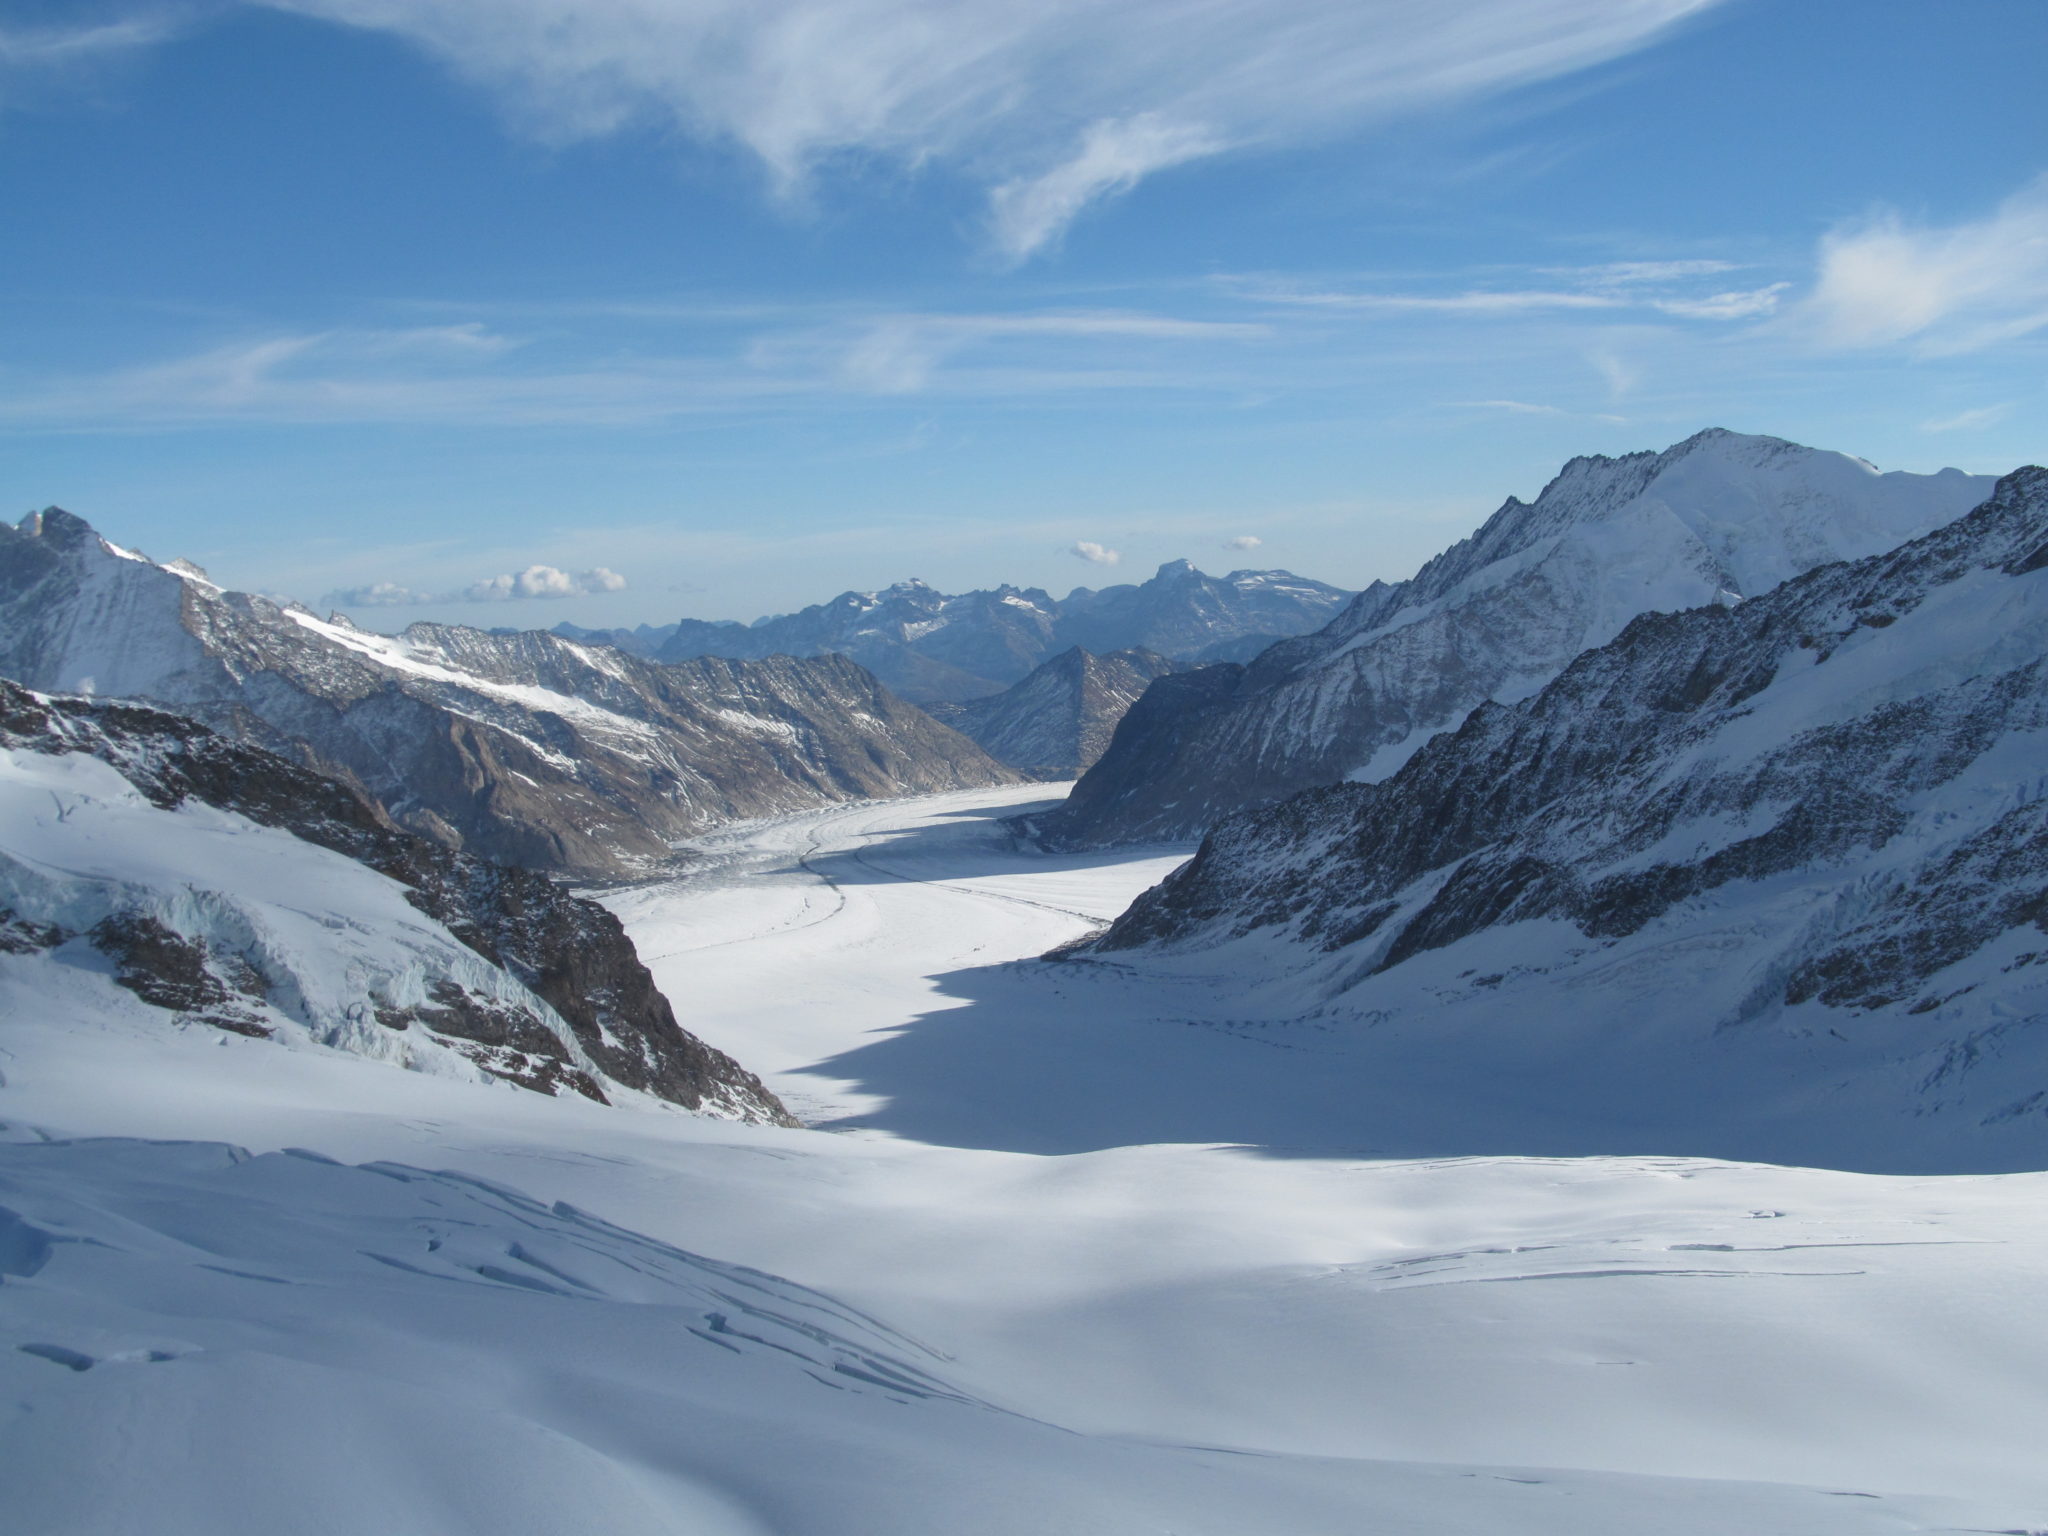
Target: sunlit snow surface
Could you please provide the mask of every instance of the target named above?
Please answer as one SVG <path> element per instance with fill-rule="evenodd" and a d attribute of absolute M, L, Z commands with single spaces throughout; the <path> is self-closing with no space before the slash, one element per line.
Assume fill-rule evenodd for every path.
<path fill-rule="evenodd" d="M 819 1131 L 780 1131 L 566 1101 L 167 1023 L 89 969 L 43 956 L 0 956 L 0 1527 L 34 1533 L 799 1533 L 803 1536 L 1186 1536 L 2024 1531 L 2048 1527 L 2047 1175 L 1894 1178 L 1667 1157 L 1377 1157 L 1371 1123 L 1345 1120 L 1343 1058 L 1281 1048 L 1204 997 L 1027 958 L 1087 931 L 1175 862 L 1171 849 L 1106 861 L 1025 859 L 1004 849 L 993 822 L 1045 788 L 819 811 L 711 839 L 695 878 L 610 895 L 689 1027 L 759 1069 Z"/>

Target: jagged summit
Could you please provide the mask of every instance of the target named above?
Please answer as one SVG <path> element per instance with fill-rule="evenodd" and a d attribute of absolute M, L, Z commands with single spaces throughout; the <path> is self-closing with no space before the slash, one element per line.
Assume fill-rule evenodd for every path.
<path fill-rule="evenodd" d="M 605 879 L 667 859 L 674 841 L 728 820 L 855 798 L 1009 782 L 1014 776 L 966 740 L 895 698 L 846 658 L 699 661 L 670 667 L 542 632 L 493 633 L 456 625 L 420 624 L 393 638 L 322 619 L 303 607 L 221 589 L 189 566 L 159 564 L 100 537 L 85 521 L 55 508 L 0 530 L 0 674 L 45 691 L 148 699 L 356 785 L 411 831 L 511 863 Z"/>
<path fill-rule="evenodd" d="M 914 578 L 875 592 L 850 591 L 796 613 L 762 618 L 750 625 L 684 620 L 667 632 L 572 632 L 667 661 L 714 655 L 741 658 L 839 653 L 855 658 L 903 696 L 921 704 L 957 704 L 1001 693 L 1058 652 L 1078 646 L 1098 655 L 1141 647 L 1183 663 L 1213 659 L 1220 649 L 1236 654 L 1324 624 L 1350 594 L 1286 571 L 1242 571 L 1212 578 L 1184 559 L 1164 563 L 1148 581 L 1099 589 L 1078 588 L 1059 600 L 1042 589 L 1008 586 L 950 595 Z"/>
<path fill-rule="evenodd" d="M 1138 901 L 1099 946 L 1143 953 L 1372 1027 L 1357 1069 L 1387 1083 L 1451 1050 L 1461 1061 L 1515 1062 L 1513 1095 L 1568 1093 L 1572 1115 L 1616 1124 L 1680 1091 L 1699 1136 L 1748 1137 L 1744 1154 L 1794 1161 L 1828 1145 L 1879 1166 L 2037 1167 L 2048 1142 L 2040 1107 L 2048 1087 L 2048 813 L 2038 747 L 2048 727 L 2048 469 L 2010 474 L 1976 511 L 1890 552 L 1818 567 L 1742 604 L 1642 615 L 1519 704 L 1484 703 L 1383 782 L 1332 785 L 1226 819 L 1189 865 Z"/>
<path fill-rule="evenodd" d="M 1814 566 L 1885 550 L 1961 515 L 1990 492 L 1994 480 L 1949 469 L 1933 475 L 1879 472 L 1861 458 L 1714 428 L 1658 452 L 1574 458 L 1529 503 L 1510 497 L 1476 532 L 1437 555 L 1405 582 L 1374 582 L 1318 633 L 1275 644 L 1237 671 L 1162 679 L 1132 710 L 1110 751 L 1082 780 L 1066 805 L 1037 824 L 1040 835 L 1063 847 L 1197 836 L 1223 815 L 1321 784 L 1386 777 L 1434 733 L 1454 726 L 1481 701 L 1526 698 L 1583 650 L 1611 639 L 1634 615 L 1751 598 Z"/>

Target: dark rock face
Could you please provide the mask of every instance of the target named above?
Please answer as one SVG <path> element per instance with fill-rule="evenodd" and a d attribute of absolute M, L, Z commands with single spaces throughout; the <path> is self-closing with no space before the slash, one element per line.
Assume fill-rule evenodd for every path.
<path fill-rule="evenodd" d="M 196 800 L 352 858 L 407 888 L 407 901 L 553 1009 L 603 1079 L 680 1105 L 784 1124 L 794 1123 L 773 1095 L 739 1065 L 682 1029 L 613 914 L 536 872 L 499 865 L 404 832 L 357 791 L 183 717 L 133 704 L 43 697 L 0 679 L 0 746 L 53 754 L 82 751 L 108 764 L 160 808 Z M 245 1001 L 263 995 L 262 981 L 231 956 L 216 954 L 146 914 L 117 913 L 93 930 L 92 941 L 117 962 L 120 983 L 153 1004 L 241 1033 L 264 1032 Z M 377 1022 L 394 1031 L 424 1026 L 494 1074 L 549 1093 L 565 1087 L 603 1101 L 603 1085 L 569 1056 L 543 1017 L 444 980 L 435 984 L 431 1006 L 403 1009 L 365 998 Z M 68 936 L 8 915 L 0 930 L 21 946 L 49 947 Z"/>
<path fill-rule="evenodd" d="M 54 948 L 68 941 L 73 935 L 60 926 L 23 918 L 10 908 L 0 908 L 0 954 L 29 954 Z"/>
<path fill-rule="evenodd" d="M 189 940 L 146 914 L 124 913 L 104 918 L 90 934 L 93 945 L 116 962 L 116 982 L 153 1005 L 241 1035 L 266 1039 L 272 1032 L 242 1000 L 263 995 L 262 979 L 245 965 L 235 968 L 233 957 L 215 957 L 204 943 Z"/>
<path fill-rule="evenodd" d="M 1016 775 L 839 656 L 742 662 L 710 658 L 671 666 L 537 632 L 497 634 L 453 626 L 417 625 L 395 640 L 214 586 L 192 567 L 158 565 L 107 544 L 83 521 L 54 509 L 13 528 L 0 524 L 0 673 L 47 691 L 147 699 L 358 787 L 408 830 L 504 862 L 601 879 L 636 874 L 668 857 L 671 843 L 722 822 L 840 801 L 1015 782 Z"/>
<path fill-rule="evenodd" d="M 1322 785 L 1387 777 L 1425 740 L 1489 701 L 1526 698 L 1586 648 L 1608 642 L 1638 613 L 1750 598 L 1825 561 L 1874 554 L 1954 519 L 1990 493 L 1989 476 L 1879 474 L 1860 461 L 1772 439 L 1710 430 L 1660 453 L 1574 459 L 1531 505 L 1512 498 L 1475 534 L 1434 558 L 1410 581 L 1368 587 L 1320 632 L 1276 643 L 1242 667 L 1159 683 L 1061 808 L 1037 819 L 1031 831 L 1055 849 L 1197 837 L 1224 816 Z"/>
<path fill-rule="evenodd" d="M 1116 726 L 1153 680 L 1174 671 L 1174 662 L 1147 650 L 1127 650 L 1096 656 L 1077 647 L 1052 658 L 1004 693 L 952 706 L 930 705 L 931 712 L 978 743 L 995 758 L 1038 779 L 1069 778 L 1091 766 L 1107 748 Z"/>
<path fill-rule="evenodd" d="M 1458 731 L 1435 738 L 1388 781 L 1317 789 L 1222 822 L 1189 865 L 1143 896 L 1095 945 L 1102 951 L 1215 945 L 1266 930 L 1268 961 L 1300 965 L 1342 951 L 1351 985 L 1483 932 L 1530 920 L 1562 920 L 1593 941 L 1633 936 L 1718 893 L 1768 890 L 1789 877 L 1814 894 L 1802 929 L 1746 939 L 1769 954 L 1769 985 L 1744 1005 L 1757 1012 L 1815 1001 L 1841 1009 L 1942 1008 L 1942 974 L 2021 928 L 2048 929 L 2048 786 L 2033 755 L 2048 723 L 2048 579 L 2030 559 L 2048 533 L 2048 472 L 2034 467 L 2008 476 L 1977 512 L 1884 556 L 1822 567 L 1741 605 L 1642 616 L 1521 705 L 1481 705 Z"/>
<path fill-rule="evenodd" d="M 1138 648 L 1182 660 L 1257 640 L 1301 633 L 1325 623 L 1350 594 L 1283 571 L 1238 571 L 1221 578 L 1207 576 L 1184 560 L 1168 563 L 1145 583 L 1074 592 L 1060 600 L 1039 589 L 1002 588 L 950 596 L 914 580 L 877 593 L 848 593 L 795 614 L 762 619 L 751 626 L 683 620 L 653 652 L 667 661 L 710 655 L 743 658 L 840 653 L 853 657 L 903 697 L 925 705 L 955 705 L 1001 693 L 1055 655 L 1077 647 L 1097 655 Z M 630 649 L 652 643 L 638 633 L 626 633 L 617 642 Z"/>

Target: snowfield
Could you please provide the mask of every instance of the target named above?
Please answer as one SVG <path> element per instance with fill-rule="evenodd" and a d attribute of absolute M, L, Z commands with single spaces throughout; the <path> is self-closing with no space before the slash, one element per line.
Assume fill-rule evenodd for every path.
<path fill-rule="evenodd" d="M 1033 957 L 1107 922 L 1186 850 L 1049 858 L 1013 852 L 997 822 L 1048 797 L 1046 785 L 830 808 L 709 837 L 688 878 L 607 893 L 688 1028 L 758 1071 L 812 1129 L 786 1130 L 556 1098 L 170 1022 L 68 952 L 0 956 L 0 1465 L 9 1530 L 70 1536 L 250 1536 L 322 1532 L 777 1536 L 1695 1536 L 2034 1531 L 2048 1527 L 2047 1174 L 1893 1177 L 1667 1155 L 1648 1112 L 1638 1155 L 1518 1156 L 1511 1123 L 1475 1155 L 1393 1155 L 1342 1055 L 1239 1019 L 1215 991 Z"/>

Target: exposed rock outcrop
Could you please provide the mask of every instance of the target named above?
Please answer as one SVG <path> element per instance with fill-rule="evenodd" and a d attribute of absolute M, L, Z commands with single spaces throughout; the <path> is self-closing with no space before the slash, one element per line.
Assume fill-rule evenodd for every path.
<path fill-rule="evenodd" d="M 931 705 L 931 712 L 968 736 L 1001 761 L 1038 779 L 1068 779 L 1090 767 L 1106 749 L 1119 721 L 1153 681 L 1174 671 L 1173 661 L 1143 649 L 1111 652 L 1100 657 L 1077 647 L 1052 658 L 1005 692 L 957 705 Z"/>
<path fill-rule="evenodd" d="M 603 1101 L 614 1084 L 696 1111 L 788 1124 L 788 1114 L 754 1076 L 683 1029 L 612 913 L 536 872 L 503 866 L 402 831 L 360 793 L 259 748 L 227 738 L 187 717 L 132 704 L 42 696 L 0 679 L 0 748 L 54 759 L 80 753 L 105 764 L 161 813 L 197 802 L 310 845 L 292 916 L 311 916 L 313 930 L 349 936 L 349 954 L 325 954 L 289 936 L 257 888 L 214 887 L 198 869 L 151 875 L 152 849 L 143 845 L 98 874 L 42 857 L 18 861 L 0 836 L 0 881 L 11 904 L 0 921 L 0 942 L 16 953 L 61 945 L 81 933 L 116 965 L 116 981 L 152 1005 L 240 1034 L 267 1035 L 290 1023 L 328 1044 L 405 1055 L 395 1036 L 417 1030 L 487 1072 L 545 1092 L 571 1089 Z M 403 887 L 404 902 L 430 922 L 424 933 L 378 918 L 373 902 L 340 887 L 333 864 L 311 850 L 344 857 Z M 39 835 L 63 845 L 77 806 L 52 791 L 52 821 Z"/>
<path fill-rule="evenodd" d="M 1141 898 L 1084 954 L 1149 953 L 1250 982 L 1262 977 L 1339 1014 L 1427 1031 L 1434 1025 L 1506 1043 L 1588 1031 L 1611 1042 L 1648 1039 L 1667 1066 L 1709 1039 L 1825 1038 L 1836 1065 L 1808 1064 L 1812 1085 L 1867 1072 L 1905 1079 L 1913 1113 L 1962 1112 L 1985 1126 L 2048 1113 L 2048 531 L 2048 469 L 2009 475 L 1976 512 L 1888 554 L 1820 567 L 1743 604 L 1641 616 L 1521 704 L 1484 704 L 1383 782 L 1328 786 L 1221 822 L 1189 864 Z"/>
<path fill-rule="evenodd" d="M 1243 667 L 1219 668 L 1162 681 L 1132 710 L 1110 749 L 1061 806 L 1028 828 L 1056 849 L 1196 837 L 1225 815 L 1320 785 L 1386 778 L 1425 741 L 1485 702 L 1513 702 L 1538 690 L 1584 649 L 1610 641 L 1636 614 L 1751 598 L 1816 565 L 1878 553 L 1957 518 L 1989 494 L 1993 479 L 1949 470 L 1935 475 L 1881 474 L 1862 461 L 1765 437 L 1708 430 L 1661 453 L 1573 459 L 1531 505 L 1511 498 L 1480 529 L 1398 584 L 1374 583 L 1320 632 L 1276 644 Z"/>
<path fill-rule="evenodd" d="M 672 661 L 706 655 L 741 658 L 838 653 L 853 657 L 903 697 L 921 704 L 956 704 L 1002 692 L 1058 653 L 1077 647 L 1099 654 L 1141 648 L 1180 661 L 1205 660 L 1248 642 L 1304 633 L 1325 623 L 1350 593 L 1285 571 L 1235 571 L 1219 579 L 1180 559 L 1166 564 L 1144 583 L 1076 590 L 1060 600 L 1040 589 L 1001 588 L 950 596 L 914 579 L 879 592 L 845 592 L 827 603 L 745 625 L 685 620 L 655 641 L 655 631 L 608 632 L 615 643 Z"/>
<path fill-rule="evenodd" d="M 1014 782 L 1015 776 L 968 741 L 895 697 L 845 656 L 738 661 L 708 658 L 671 666 L 538 632 L 492 633 L 455 626 L 416 625 L 399 637 L 378 636 L 292 606 L 221 589 L 184 561 L 161 565 L 107 542 L 82 520 L 54 508 L 0 531 L 0 673 L 37 689 L 149 700 L 356 785 L 408 830 L 503 862 L 603 879 L 635 874 L 666 858 L 672 843 L 722 822 L 841 801 Z"/>

